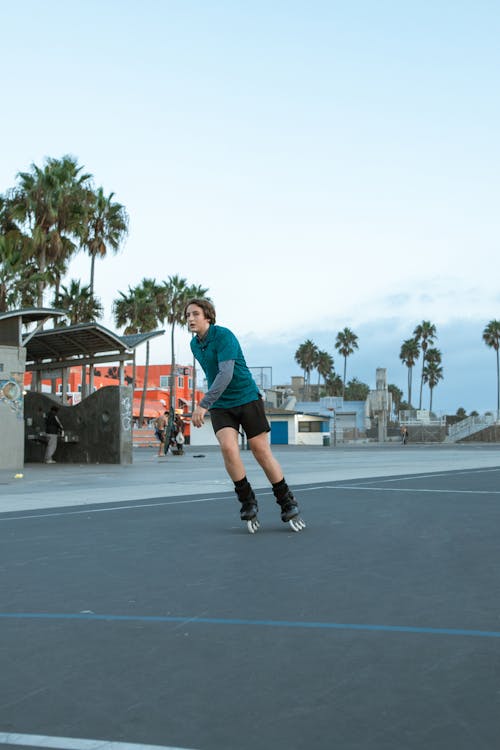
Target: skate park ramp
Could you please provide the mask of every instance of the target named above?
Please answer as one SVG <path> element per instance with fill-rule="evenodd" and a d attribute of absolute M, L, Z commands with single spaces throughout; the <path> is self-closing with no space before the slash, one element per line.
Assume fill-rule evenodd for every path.
<path fill-rule="evenodd" d="M 239 520 L 234 494 L 226 483 L 215 454 L 196 459 L 189 455 L 176 464 L 144 458 L 141 477 L 158 487 L 157 471 L 172 479 L 167 494 L 119 500 L 118 471 L 127 474 L 133 487 L 141 472 L 113 466 L 86 479 L 91 492 L 86 501 L 74 467 L 51 467 L 53 506 L 40 479 L 45 507 L 22 507 L 28 488 L 0 487 L 7 509 L 0 513 L 2 589 L 0 627 L 3 658 L 0 679 L 0 747 L 92 748 L 113 743 L 114 749 L 151 746 L 197 750 L 303 749 L 318 750 L 397 750 L 494 748 L 498 746 L 498 652 L 500 641 L 498 605 L 500 462 L 492 447 L 463 449 L 460 464 L 450 469 L 413 449 L 413 465 L 432 464 L 434 471 L 412 471 L 412 453 L 401 453 L 400 472 L 369 477 L 369 455 L 358 453 L 362 476 L 324 478 L 294 485 L 308 528 L 297 535 L 282 523 L 271 492 L 263 486 L 259 491 L 261 530 L 250 536 Z M 287 474 L 303 460 L 293 451 L 279 455 Z M 311 451 L 302 466 L 323 465 L 325 453 Z M 339 452 L 332 464 L 351 467 L 352 454 Z M 174 492 L 194 481 L 200 471 L 198 492 Z M 373 466 L 390 464 L 389 454 L 373 454 Z M 61 504 L 75 490 L 81 502 Z M 88 498 L 101 488 L 97 503 Z"/>

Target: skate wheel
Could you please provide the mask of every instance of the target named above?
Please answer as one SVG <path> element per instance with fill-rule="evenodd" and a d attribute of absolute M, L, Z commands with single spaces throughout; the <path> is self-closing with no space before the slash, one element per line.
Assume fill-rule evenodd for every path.
<path fill-rule="evenodd" d="M 258 519 L 257 521 L 257 517 L 248 521 L 247 522 L 247 528 L 249 532 L 249 533 L 254 534 L 258 529 L 260 525 Z"/>
<path fill-rule="evenodd" d="M 306 523 L 298 516 L 296 516 L 289 521 L 289 525 L 291 529 L 295 532 L 299 532 L 306 528 Z"/>

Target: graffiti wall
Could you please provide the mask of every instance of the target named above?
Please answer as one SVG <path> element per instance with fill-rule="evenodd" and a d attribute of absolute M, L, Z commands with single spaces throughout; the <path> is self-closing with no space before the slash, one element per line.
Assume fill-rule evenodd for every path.
<path fill-rule="evenodd" d="M 0 470 L 13 474 L 22 468 L 24 459 L 24 433 L 23 410 L 23 380 L 25 361 L 25 350 L 17 347 L 0 346 Z"/>
<path fill-rule="evenodd" d="M 58 399 L 49 394 L 28 392 L 25 397 L 25 462 L 43 462 L 45 453 L 46 441 L 44 434 L 46 416 L 51 407 L 55 405 L 59 406 L 58 417 L 64 429 L 64 434 L 59 437 L 57 449 L 54 458 L 58 463 L 87 463 L 132 464 L 132 389 L 128 386 L 108 386 L 100 389 L 76 405 L 70 406 L 63 406 Z"/>

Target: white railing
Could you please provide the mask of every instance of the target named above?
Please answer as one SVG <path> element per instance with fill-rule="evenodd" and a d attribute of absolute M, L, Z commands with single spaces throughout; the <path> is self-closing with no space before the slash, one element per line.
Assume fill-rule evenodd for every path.
<path fill-rule="evenodd" d="M 470 416 L 453 425 L 450 425 L 447 438 L 446 439 L 447 442 L 455 442 L 478 432 L 496 423 L 496 418 L 492 415 L 486 415 L 482 416 Z"/>
<path fill-rule="evenodd" d="M 409 426 L 413 425 L 414 426 L 426 427 L 429 426 L 446 426 L 446 417 L 444 416 L 442 417 L 429 418 L 424 420 L 415 418 L 400 417 L 400 425 Z"/>

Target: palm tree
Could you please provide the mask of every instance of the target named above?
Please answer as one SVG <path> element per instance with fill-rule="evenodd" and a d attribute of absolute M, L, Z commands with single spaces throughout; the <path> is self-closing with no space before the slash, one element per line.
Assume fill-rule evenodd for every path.
<path fill-rule="evenodd" d="M 413 368 L 420 353 L 419 345 L 417 339 L 413 338 L 409 338 L 402 343 L 399 357 L 408 369 L 408 403 L 411 409 L 412 399 L 412 376 Z"/>
<path fill-rule="evenodd" d="M 163 292 L 163 288 L 156 284 L 154 280 L 144 278 L 140 285 L 133 288 L 129 286 L 127 295 L 119 291 L 120 297 L 113 302 L 113 311 L 116 325 L 120 328 L 125 326 L 124 334 L 145 333 L 155 330 L 160 320 L 164 319 L 165 315 Z M 144 375 L 143 392 L 141 398 L 139 425 L 143 423 L 145 405 L 148 382 L 149 361 L 150 353 L 150 343 L 147 339 L 146 346 L 146 359 Z"/>
<path fill-rule="evenodd" d="M 160 320 L 166 320 L 171 329 L 171 369 L 170 392 L 170 406 L 168 430 L 170 431 L 173 423 L 175 412 L 177 399 L 176 395 L 177 387 L 177 379 L 175 349 L 175 326 L 185 324 L 184 308 L 187 301 L 194 296 L 197 296 L 197 291 L 203 291 L 202 297 L 207 292 L 201 287 L 188 285 L 187 280 L 176 275 L 168 277 L 167 281 L 163 282 L 162 291 L 162 296 L 164 315 Z"/>
<path fill-rule="evenodd" d="M 317 347 L 312 341 L 308 339 L 304 343 L 300 345 L 295 354 L 295 359 L 304 372 L 304 400 L 308 400 L 309 394 L 310 374 L 313 368 L 316 359 Z"/>
<path fill-rule="evenodd" d="M 428 360 L 423 373 L 424 382 L 428 384 L 430 391 L 430 402 L 429 411 L 432 411 L 433 391 L 436 386 L 443 377 L 443 371 L 441 366 L 437 360 L 433 359 L 434 360 Z"/>
<path fill-rule="evenodd" d="M 496 353 L 497 383 L 497 420 L 500 420 L 500 371 L 499 360 L 500 338 L 500 320 L 493 320 L 488 323 L 483 332 L 482 337 L 485 344 L 489 347 L 494 349 Z"/>
<path fill-rule="evenodd" d="M 204 298 L 208 292 L 208 288 L 205 288 L 199 285 L 191 285 L 187 291 L 187 301 L 190 299 L 197 299 Z M 193 354 L 192 375 L 192 385 L 191 408 L 192 413 L 195 409 L 196 389 L 196 359 Z M 185 318 L 182 323 L 186 324 Z"/>
<path fill-rule="evenodd" d="M 94 293 L 94 269 L 96 257 L 104 258 L 109 250 L 116 254 L 128 231 L 128 215 L 123 205 L 113 201 L 114 196 L 113 192 L 106 196 L 101 186 L 95 191 L 87 190 L 86 212 L 84 234 L 82 240 L 82 245 L 87 251 L 91 259 L 90 284 L 90 294 Z"/>
<path fill-rule="evenodd" d="M 426 351 L 429 345 L 433 344 L 436 336 L 436 326 L 429 321 L 423 321 L 414 330 L 413 334 L 421 348 L 423 354 L 422 359 L 422 368 L 419 403 L 419 409 L 422 409 L 422 398 L 424 378 L 424 371 L 426 360 Z"/>
<path fill-rule="evenodd" d="M 341 377 L 332 369 L 330 373 L 329 372 L 325 379 L 325 384 L 326 394 L 329 396 L 338 396 L 342 395 L 343 387 L 343 382 Z"/>
<path fill-rule="evenodd" d="M 346 384 L 346 375 L 347 357 L 353 353 L 355 349 L 358 349 L 358 337 L 352 330 L 346 327 L 336 335 L 335 347 L 344 358 L 343 386 L 342 393 L 342 397 L 344 397 Z"/>
<path fill-rule="evenodd" d="M 13 220 L 17 221 L 29 242 L 31 257 L 35 260 L 39 276 L 37 304 L 43 306 L 44 291 L 50 283 L 47 273 L 51 265 L 59 261 L 66 262 L 76 252 L 79 240 L 83 236 L 85 196 L 91 175 L 82 174 L 82 168 L 72 156 L 64 156 L 60 160 L 48 158 L 43 168 L 31 164 L 31 171 L 18 173 L 19 184 L 8 195 L 8 208 Z"/>
<path fill-rule="evenodd" d="M 75 325 L 86 322 L 93 322 L 103 317 L 103 307 L 99 300 L 91 293 L 90 286 L 80 286 L 80 281 L 72 279 L 68 287 L 61 285 L 61 291 L 57 292 L 54 296 L 52 304 L 56 307 L 69 312 L 68 316 L 70 325 Z"/>
<path fill-rule="evenodd" d="M 424 373 L 424 382 L 428 384 L 430 389 L 430 410 L 432 410 L 432 405 L 433 389 L 443 377 L 441 365 L 442 361 L 442 356 L 441 351 L 435 348 L 428 348 L 426 354 L 426 367 Z"/>
<path fill-rule="evenodd" d="M 397 417 L 399 413 L 401 403 L 403 399 L 403 391 L 394 384 L 388 384 L 388 392 L 392 395 L 393 411 Z"/>
<path fill-rule="evenodd" d="M 316 363 L 316 368 L 318 372 L 318 400 L 320 393 L 320 381 L 322 376 L 324 385 L 326 385 L 326 377 L 330 374 L 333 369 L 334 363 L 334 359 L 328 352 L 324 351 L 318 350 L 317 354 Z"/>
<path fill-rule="evenodd" d="M 351 381 L 349 381 L 345 390 L 345 397 L 347 401 L 365 401 L 368 397 L 370 390 L 369 386 L 365 383 L 358 380 L 355 376 Z"/>

